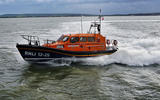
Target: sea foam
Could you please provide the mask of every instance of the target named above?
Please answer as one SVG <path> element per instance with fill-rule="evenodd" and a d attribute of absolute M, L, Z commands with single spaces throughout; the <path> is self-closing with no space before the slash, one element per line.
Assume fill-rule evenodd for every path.
<path fill-rule="evenodd" d="M 115 27 L 109 23 L 103 23 L 102 32 L 104 33 L 101 33 L 107 37 L 107 38 L 116 39 L 119 41 L 119 50 L 115 53 L 111 55 L 101 56 L 102 57 L 87 58 L 79 59 L 79 60 L 84 62 L 81 64 L 89 65 L 106 65 L 115 63 L 124 64 L 132 66 L 145 66 L 153 64 L 160 64 L 160 45 L 159 47 L 160 41 L 158 37 L 154 37 L 154 38 L 149 36 L 149 33 L 143 33 L 142 31 L 138 30 L 130 30 L 126 28 L 122 29 Z M 118 36 L 121 35 L 121 37 Z M 88 23 L 87 21 L 86 23 Z"/>
<path fill-rule="evenodd" d="M 107 22 L 107 21 L 102 24 L 102 35 L 106 36 L 107 39 L 114 39 L 118 40 L 119 44 L 118 45 L 119 50 L 115 53 L 111 55 L 101 56 L 102 57 L 84 58 L 78 58 L 70 59 L 71 63 L 66 63 L 69 64 L 69 65 L 75 62 L 82 62 L 78 64 L 89 65 L 102 65 L 102 66 L 115 63 L 124 64 L 132 66 L 145 66 L 153 64 L 160 64 L 160 42 L 159 37 L 155 36 L 155 37 L 149 35 L 153 33 L 145 33 L 141 30 L 132 30 L 127 27 L 123 27 L 123 28 L 116 27 L 117 22 L 122 22 L 123 24 L 123 21 L 119 20 L 121 21 L 113 21 Z M 79 33 L 81 32 L 80 25 L 81 27 L 80 22 L 63 22 L 60 27 L 55 29 L 47 29 L 50 30 L 46 33 L 48 34 L 41 34 L 40 37 L 43 38 L 47 38 L 56 40 L 60 35 L 65 34 L 72 34 Z M 84 21 L 83 24 L 83 31 L 84 33 L 88 31 L 90 23 L 90 21 Z M 127 21 L 127 24 L 129 24 L 129 21 Z M 66 65 L 64 64 L 59 64 L 62 65 Z M 135 21 L 131 21 L 131 23 L 133 22 Z M 62 63 L 64 62 L 63 60 Z"/>

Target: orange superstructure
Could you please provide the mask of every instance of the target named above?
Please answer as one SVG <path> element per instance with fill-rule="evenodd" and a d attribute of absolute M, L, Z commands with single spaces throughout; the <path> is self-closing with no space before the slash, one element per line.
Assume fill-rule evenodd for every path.
<path fill-rule="evenodd" d="M 100 34 L 90 34 L 83 33 L 79 34 L 71 34 L 63 35 L 54 43 L 47 43 L 42 46 L 52 48 L 65 50 L 70 51 L 101 51 L 106 50 L 106 42 L 105 37 Z"/>

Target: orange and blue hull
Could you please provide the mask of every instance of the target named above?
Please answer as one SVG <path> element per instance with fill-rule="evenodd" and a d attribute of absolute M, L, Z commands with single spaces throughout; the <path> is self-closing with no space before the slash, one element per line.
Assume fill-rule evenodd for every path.
<path fill-rule="evenodd" d="M 78 57 L 78 58 L 81 57 L 93 57 L 105 55 L 109 55 L 117 51 L 117 49 L 112 50 L 98 51 L 71 51 L 62 50 L 53 48 L 43 47 L 43 46 L 27 45 L 17 44 L 17 46 L 16 46 L 24 60 L 29 61 L 38 62 L 43 61 L 47 61 L 52 60 L 56 58 L 63 58 Z"/>

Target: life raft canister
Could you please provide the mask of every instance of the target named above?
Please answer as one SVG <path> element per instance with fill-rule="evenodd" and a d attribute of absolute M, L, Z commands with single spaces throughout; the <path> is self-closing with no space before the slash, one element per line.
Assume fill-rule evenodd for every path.
<path fill-rule="evenodd" d="M 110 40 L 107 40 L 107 45 L 110 45 Z"/>
<path fill-rule="evenodd" d="M 113 40 L 113 45 L 117 46 L 118 42 L 117 40 Z"/>

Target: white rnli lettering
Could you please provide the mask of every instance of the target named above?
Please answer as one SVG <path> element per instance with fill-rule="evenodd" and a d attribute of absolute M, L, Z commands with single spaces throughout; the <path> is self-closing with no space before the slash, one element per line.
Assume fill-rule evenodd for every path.
<path fill-rule="evenodd" d="M 46 58 L 50 57 L 50 53 L 46 53 L 38 52 L 39 53 L 35 52 L 25 51 L 25 56 L 31 56 L 36 57 L 34 56 L 43 57 L 48 57 Z"/>
<path fill-rule="evenodd" d="M 50 55 L 51 54 L 47 53 L 38 52 L 38 56 L 41 57 L 50 57 Z"/>
<path fill-rule="evenodd" d="M 25 55 L 28 56 L 36 56 L 36 52 L 25 51 Z"/>

